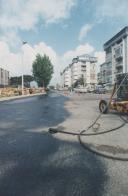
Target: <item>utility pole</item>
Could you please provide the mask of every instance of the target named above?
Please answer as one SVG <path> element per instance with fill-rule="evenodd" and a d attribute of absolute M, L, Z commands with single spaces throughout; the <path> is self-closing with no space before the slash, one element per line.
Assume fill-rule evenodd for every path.
<path fill-rule="evenodd" d="M 24 79 L 23 70 L 22 73 L 22 95 L 24 95 Z M 27 42 L 25 41 L 23 41 L 22 44 L 23 45 L 27 44 Z M 23 66 L 23 52 L 22 54 L 22 68 Z"/>

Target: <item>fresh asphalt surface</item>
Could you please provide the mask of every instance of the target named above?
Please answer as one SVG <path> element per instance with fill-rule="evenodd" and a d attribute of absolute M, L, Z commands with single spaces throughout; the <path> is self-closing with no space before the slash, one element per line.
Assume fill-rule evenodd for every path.
<path fill-rule="evenodd" d="M 105 172 L 105 166 L 101 158 L 85 151 L 78 142 L 59 140 L 47 132 L 48 127 L 55 126 L 69 118 L 71 114 L 64 108 L 64 104 L 68 101 L 68 98 L 63 96 L 51 93 L 49 95 L 10 101 L 0 103 L 0 196 L 73 196 L 100 196 L 104 195 L 104 186 L 108 179 L 107 175 Z M 47 131 L 44 131 L 45 127 Z"/>

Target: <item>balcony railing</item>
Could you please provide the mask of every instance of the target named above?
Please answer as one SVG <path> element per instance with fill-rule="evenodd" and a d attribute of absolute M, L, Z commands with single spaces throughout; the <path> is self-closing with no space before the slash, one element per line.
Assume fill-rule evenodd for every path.
<path fill-rule="evenodd" d="M 123 73 L 123 69 L 119 68 L 121 69 L 116 69 L 114 72 L 116 75 L 121 74 Z"/>
<path fill-rule="evenodd" d="M 112 53 L 110 53 L 106 55 L 106 60 L 104 61 L 108 62 L 111 62 L 112 60 Z"/>
<path fill-rule="evenodd" d="M 82 68 L 81 71 L 86 72 L 86 68 Z"/>
<path fill-rule="evenodd" d="M 86 67 L 86 64 L 82 64 L 81 67 Z"/>
<path fill-rule="evenodd" d="M 117 63 L 116 66 L 117 69 L 122 69 L 123 68 L 123 64 L 121 63 Z"/>
<path fill-rule="evenodd" d="M 122 48 L 120 47 L 118 48 L 116 48 L 115 51 L 115 56 L 114 54 L 115 59 L 121 59 L 123 56 L 122 52 Z"/>

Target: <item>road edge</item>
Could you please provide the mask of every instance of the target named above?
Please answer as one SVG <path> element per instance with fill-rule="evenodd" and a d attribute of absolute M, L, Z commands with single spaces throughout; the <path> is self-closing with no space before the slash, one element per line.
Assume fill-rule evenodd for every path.
<path fill-rule="evenodd" d="M 0 98 L 0 102 L 2 102 L 14 100 L 26 98 L 38 96 L 42 95 L 46 95 L 48 93 L 44 92 L 42 93 L 32 94 L 26 95 L 22 95 L 18 96 L 8 97 Z"/>

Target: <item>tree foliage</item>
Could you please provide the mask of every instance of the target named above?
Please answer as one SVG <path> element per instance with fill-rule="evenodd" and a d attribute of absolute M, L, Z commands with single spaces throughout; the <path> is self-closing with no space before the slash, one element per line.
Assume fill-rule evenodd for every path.
<path fill-rule="evenodd" d="M 84 85 L 84 79 L 82 75 L 81 78 L 80 78 L 75 82 L 73 86 L 74 88 L 78 86 L 79 85 L 85 86 Z"/>
<path fill-rule="evenodd" d="M 44 55 L 45 56 L 41 56 L 40 54 L 37 54 L 36 58 L 33 63 L 32 65 L 33 69 L 33 75 L 39 86 L 42 86 L 47 87 L 47 86 L 49 83 L 52 77 L 53 71 L 53 66 L 48 56 Z"/>
<path fill-rule="evenodd" d="M 11 77 L 10 80 L 10 85 L 12 86 L 16 86 L 16 88 L 19 84 L 20 86 L 22 82 L 22 76 L 17 76 L 15 77 Z M 34 80 L 33 76 L 29 75 L 24 75 L 24 86 L 29 87 L 30 86 L 30 82 Z"/>

